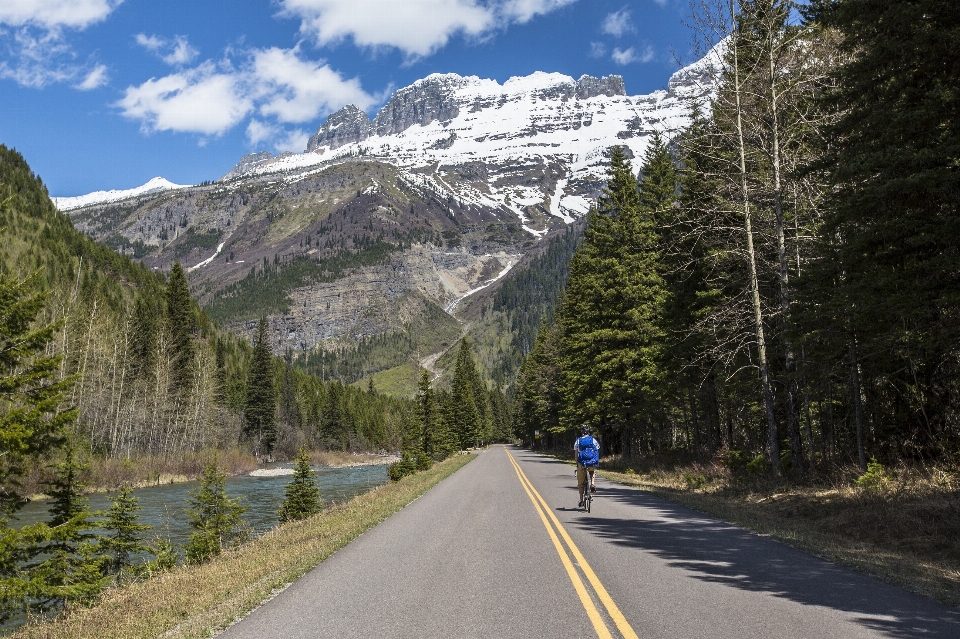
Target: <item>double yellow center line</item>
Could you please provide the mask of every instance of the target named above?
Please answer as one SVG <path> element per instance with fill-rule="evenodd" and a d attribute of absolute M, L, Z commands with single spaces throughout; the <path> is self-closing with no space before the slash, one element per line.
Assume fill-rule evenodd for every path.
<path fill-rule="evenodd" d="M 567 532 L 544 500 L 534 487 L 512 455 L 504 449 L 517 474 L 524 489 L 539 515 L 596 632 L 601 639 L 613 639 L 612 635 L 579 574 L 574 567 L 574 561 L 580 567 L 593 590 L 624 639 L 639 639 Z M 566 550 L 556 534 L 559 533 L 566 545 Z"/>

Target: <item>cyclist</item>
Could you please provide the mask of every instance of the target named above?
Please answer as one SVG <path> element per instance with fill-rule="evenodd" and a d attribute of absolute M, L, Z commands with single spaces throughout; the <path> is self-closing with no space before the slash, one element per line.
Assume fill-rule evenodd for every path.
<path fill-rule="evenodd" d="M 591 493 L 596 493 L 595 482 L 595 472 L 599 464 L 599 455 L 600 445 L 598 441 L 590 435 L 590 426 L 584 423 L 581 427 L 581 436 L 575 441 L 574 448 L 577 464 L 577 478 L 580 501 L 578 507 L 583 508 L 588 476 Z"/>

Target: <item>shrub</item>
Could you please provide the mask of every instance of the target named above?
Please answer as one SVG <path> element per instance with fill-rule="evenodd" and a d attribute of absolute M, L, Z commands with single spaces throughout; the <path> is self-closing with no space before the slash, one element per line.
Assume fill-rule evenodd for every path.
<path fill-rule="evenodd" d="M 310 465 L 311 458 L 305 448 L 301 447 L 296 458 L 296 466 L 292 481 L 285 487 L 285 499 L 278 511 L 278 516 L 281 523 L 289 521 L 304 519 L 321 511 L 322 505 L 320 490 L 317 484 L 315 474 Z"/>
<path fill-rule="evenodd" d="M 862 475 L 855 480 L 855 484 L 859 487 L 868 490 L 881 490 L 891 481 L 892 477 L 888 470 L 880 463 L 875 458 L 871 458 L 868 464 L 867 469 Z"/>
<path fill-rule="evenodd" d="M 187 562 L 193 564 L 202 563 L 214 556 L 219 555 L 223 548 L 241 543 L 245 540 L 242 516 L 246 509 L 237 499 L 230 498 L 225 491 L 225 474 L 215 461 L 206 466 L 198 488 L 190 492 L 189 507 L 186 511 L 194 532 L 190 535 L 185 551 Z"/>
<path fill-rule="evenodd" d="M 758 455 L 745 465 L 745 471 L 750 474 L 756 475 L 760 475 L 765 473 L 769 467 L 767 461 L 763 455 Z"/>
<path fill-rule="evenodd" d="M 408 475 L 414 474 L 417 470 L 417 459 L 409 452 L 405 451 L 402 455 L 401 460 L 392 464 L 388 468 L 388 476 L 393 481 L 398 481 Z"/>

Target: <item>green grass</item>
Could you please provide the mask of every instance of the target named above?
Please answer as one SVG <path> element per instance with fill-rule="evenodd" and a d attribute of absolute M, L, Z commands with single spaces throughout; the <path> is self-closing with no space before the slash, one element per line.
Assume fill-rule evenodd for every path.
<path fill-rule="evenodd" d="M 377 391 L 389 395 L 403 397 L 413 397 L 417 392 L 420 370 L 416 364 L 407 363 L 400 366 L 379 372 L 373 375 L 374 386 Z M 366 388 L 367 381 L 359 381 L 355 385 L 362 388 Z"/>
<path fill-rule="evenodd" d="M 183 566 L 143 582 L 107 592 L 96 606 L 74 610 L 48 623 L 26 627 L 10 636 L 20 639 L 134 639 L 163 636 L 167 639 L 181 639 L 207 637 L 228 625 L 310 570 L 338 549 L 399 510 L 470 461 L 473 457 L 458 455 L 435 465 L 431 469 L 383 486 L 341 505 L 336 505 L 309 519 L 283 525 L 255 540 L 200 566 Z"/>

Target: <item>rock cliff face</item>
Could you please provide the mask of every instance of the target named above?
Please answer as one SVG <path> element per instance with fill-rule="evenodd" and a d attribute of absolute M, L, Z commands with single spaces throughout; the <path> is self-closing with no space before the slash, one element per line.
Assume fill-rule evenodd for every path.
<path fill-rule="evenodd" d="M 373 125 L 366 113 L 354 105 L 348 105 L 331 115 L 328 119 L 308 141 L 307 150 L 311 151 L 324 146 L 334 149 L 348 144 L 361 142 L 373 134 Z"/>
<path fill-rule="evenodd" d="M 376 135 L 383 136 L 398 134 L 415 125 L 425 126 L 435 121 L 445 122 L 454 119 L 459 113 L 459 108 L 454 91 L 463 84 L 463 78 L 455 74 L 436 75 L 436 74 L 397 91 L 378 113 L 373 122 L 373 128 Z"/>
<path fill-rule="evenodd" d="M 233 169 L 220 178 L 221 181 L 229 180 L 244 174 L 263 164 L 271 162 L 274 158 L 272 154 L 266 151 L 260 151 L 243 156 Z"/>
<path fill-rule="evenodd" d="M 388 136 L 400 134 L 416 125 L 426 126 L 434 122 L 448 123 L 459 116 L 462 107 L 469 107 L 471 114 L 506 101 L 505 95 L 479 94 L 475 89 L 487 89 L 490 82 L 474 77 L 463 77 L 456 74 L 434 74 L 396 92 L 372 121 L 356 105 L 348 105 L 330 116 L 309 140 L 306 152 L 313 152 L 325 146 L 332 150 L 346 145 L 359 143 L 373 136 Z M 584 75 L 574 82 L 570 77 L 553 74 L 539 74 L 553 79 L 531 91 L 532 98 L 546 101 L 555 100 L 568 101 L 573 99 L 584 100 L 600 96 L 627 96 L 622 77 L 614 75 L 601 78 Z"/>

